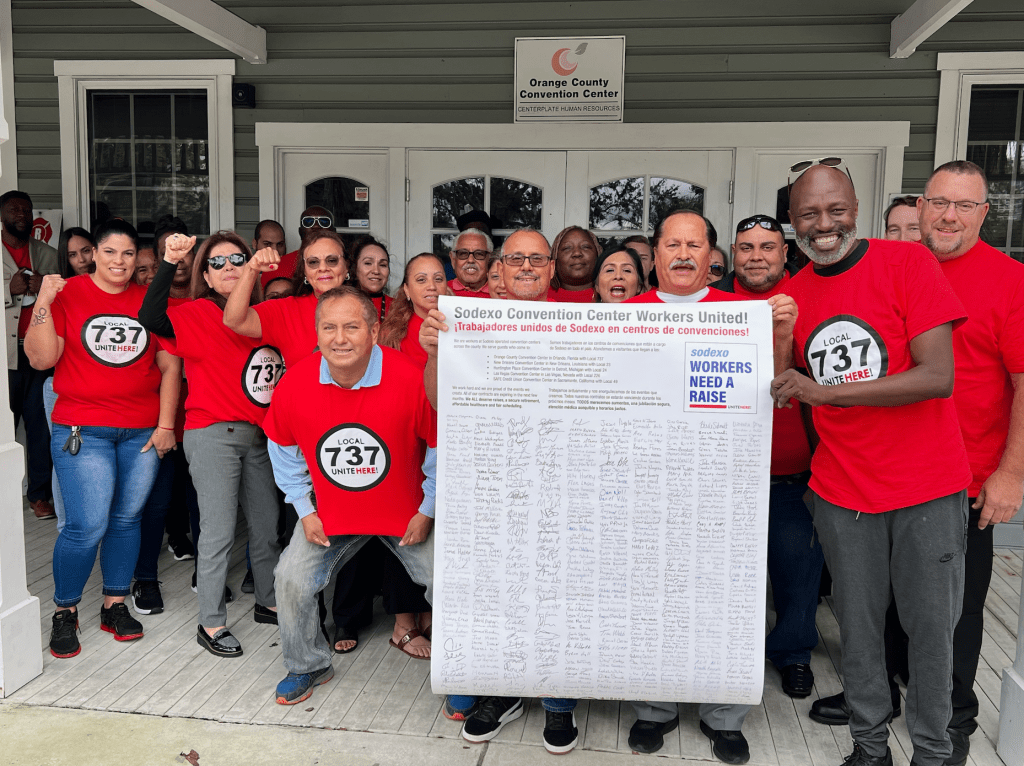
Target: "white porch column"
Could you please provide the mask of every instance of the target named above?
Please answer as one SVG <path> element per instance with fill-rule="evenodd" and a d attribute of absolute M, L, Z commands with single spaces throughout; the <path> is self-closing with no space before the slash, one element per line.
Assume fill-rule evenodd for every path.
<path fill-rule="evenodd" d="M 1024 588 L 1022 588 L 1018 626 L 1016 656 L 1013 666 L 1005 669 L 1003 673 L 1000 706 L 999 737 L 997 752 L 1007 766 L 1024 766 Z"/>
<path fill-rule="evenodd" d="M 12 415 L 8 406 L 8 376 L 0 373 L 0 697 L 8 696 L 42 672 L 42 655 L 40 645 L 40 607 L 38 599 L 30 595 L 27 589 L 22 496 L 21 485 L 24 472 L 24 456 L 22 448 L 15 440 Z M 10 129 L 3 108 L 4 67 L 10 66 L 10 51 L 0 47 L 0 145 L 7 141 Z M 10 18 L 10 0 L 0 0 L 8 22 Z M 0 311 L 0 337 L 6 337 L 4 313 Z M 0 164 L 0 175 L 15 170 Z M 0 43 L 10 40 L 6 35 Z"/>

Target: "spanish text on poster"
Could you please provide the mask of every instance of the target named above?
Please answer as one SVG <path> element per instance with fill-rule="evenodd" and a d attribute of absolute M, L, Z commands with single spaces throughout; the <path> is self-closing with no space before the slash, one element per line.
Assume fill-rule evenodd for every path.
<path fill-rule="evenodd" d="M 441 335 L 439 354 L 439 446 L 432 681 L 435 693 L 758 703 L 763 684 L 766 552 L 772 411 L 769 387 L 773 372 L 770 307 L 764 302 L 688 304 L 555 304 L 440 297 L 450 331 Z"/>

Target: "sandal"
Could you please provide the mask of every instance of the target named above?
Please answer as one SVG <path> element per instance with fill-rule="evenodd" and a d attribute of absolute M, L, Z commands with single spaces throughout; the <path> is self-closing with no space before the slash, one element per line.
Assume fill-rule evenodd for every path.
<path fill-rule="evenodd" d="M 413 658 L 413 659 L 430 661 L 430 656 L 425 657 L 416 655 L 408 651 L 408 644 L 417 637 L 423 637 L 422 633 L 418 628 L 413 627 L 397 642 L 393 639 L 389 639 L 389 644 L 393 647 Z"/>
<path fill-rule="evenodd" d="M 358 646 L 358 634 L 350 632 L 345 628 L 339 628 L 335 630 L 334 643 L 334 652 L 340 654 L 345 654 L 353 652 Z M 351 648 L 345 649 L 338 649 L 337 644 L 342 641 L 352 641 L 356 643 Z"/>

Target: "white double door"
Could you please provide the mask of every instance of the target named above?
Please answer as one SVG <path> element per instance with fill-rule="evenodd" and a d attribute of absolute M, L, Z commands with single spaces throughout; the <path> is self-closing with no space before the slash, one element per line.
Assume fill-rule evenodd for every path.
<path fill-rule="evenodd" d="M 539 188 L 541 197 L 541 208 L 538 224 L 543 234 L 550 240 L 565 226 L 576 225 L 621 235 L 650 231 L 654 224 L 649 211 L 658 190 L 652 190 L 652 181 L 667 179 L 680 189 L 686 185 L 701 188 L 704 213 L 713 221 L 729 222 L 730 218 L 730 184 L 733 173 L 733 151 L 663 151 L 653 150 L 620 151 L 610 150 L 566 151 L 554 150 L 478 151 L 411 149 L 407 153 L 408 192 L 406 214 L 406 252 L 411 253 L 431 250 L 437 233 L 443 233 L 451 223 L 437 220 L 437 196 L 446 184 L 463 179 L 483 179 L 485 191 L 493 179 L 517 181 Z M 611 182 L 633 180 L 630 190 L 641 194 L 633 227 L 591 225 L 591 196 L 594 189 L 615 189 Z"/>

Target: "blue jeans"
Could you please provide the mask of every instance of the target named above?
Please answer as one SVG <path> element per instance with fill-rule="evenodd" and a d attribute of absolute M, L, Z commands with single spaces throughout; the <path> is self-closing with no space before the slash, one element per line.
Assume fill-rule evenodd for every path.
<path fill-rule="evenodd" d="M 99 549 L 104 596 L 124 597 L 129 594 L 132 574 L 139 554 L 141 513 L 156 478 L 159 461 L 155 448 L 140 452 L 152 433 L 152 428 L 126 429 L 86 426 L 81 428 L 82 445 L 78 454 L 72 455 L 62 449 L 72 430 L 67 425 L 54 424 L 52 431 L 51 454 L 65 504 L 65 525 L 58 535 L 53 554 L 53 570 L 55 586 L 54 602 L 59 607 L 70 607 L 79 604 Z"/>
<path fill-rule="evenodd" d="M 53 377 L 51 376 L 44 381 L 42 394 L 45 414 L 47 422 L 52 434 L 52 413 L 58 397 L 53 389 Z M 52 498 L 56 516 L 58 533 L 64 528 L 64 508 L 57 477 L 55 472 L 51 479 Z"/>
<path fill-rule="evenodd" d="M 573 699 L 551 698 L 542 698 L 542 705 L 545 711 L 556 712 L 569 712 L 573 711 L 577 704 L 577 700 Z M 478 698 L 477 696 L 467 695 L 448 695 L 447 699 L 451 708 L 457 712 L 466 713 L 472 708 Z"/>
<path fill-rule="evenodd" d="M 170 453 L 159 459 L 159 468 L 152 489 L 143 509 L 141 519 L 139 556 L 134 571 L 135 579 L 141 581 L 158 581 L 158 559 L 163 546 L 165 520 L 171 503 L 172 490 L 175 477 L 175 461 Z M 178 444 L 176 449 L 181 450 L 183 445 Z"/>
<path fill-rule="evenodd" d="M 317 595 L 326 587 L 335 568 L 342 566 L 370 539 L 371 535 L 331 535 L 329 547 L 312 544 L 306 539 L 300 521 L 275 570 L 275 582 L 279 624 L 284 663 L 289 673 L 302 674 L 320 670 L 331 665 L 333 651 L 320 625 Z M 434 537 L 432 529 L 424 543 L 399 547 L 401 536 L 378 536 L 393 551 L 414 581 L 427 587 L 426 600 L 432 602 L 433 555 Z"/>
<path fill-rule="evenodd" d="M 809 664 L 812 650 L 819 643 L 815 621 L 823 557 L 822 547 L 816 536 L 810 513 L 802 498 L 807 490 L 807 483 L 772 483 L 770 490 L 767 561 L 777 619 L 774 627 L 765 640 L 766 657 L 779 669 L 798 663 Z"/>

